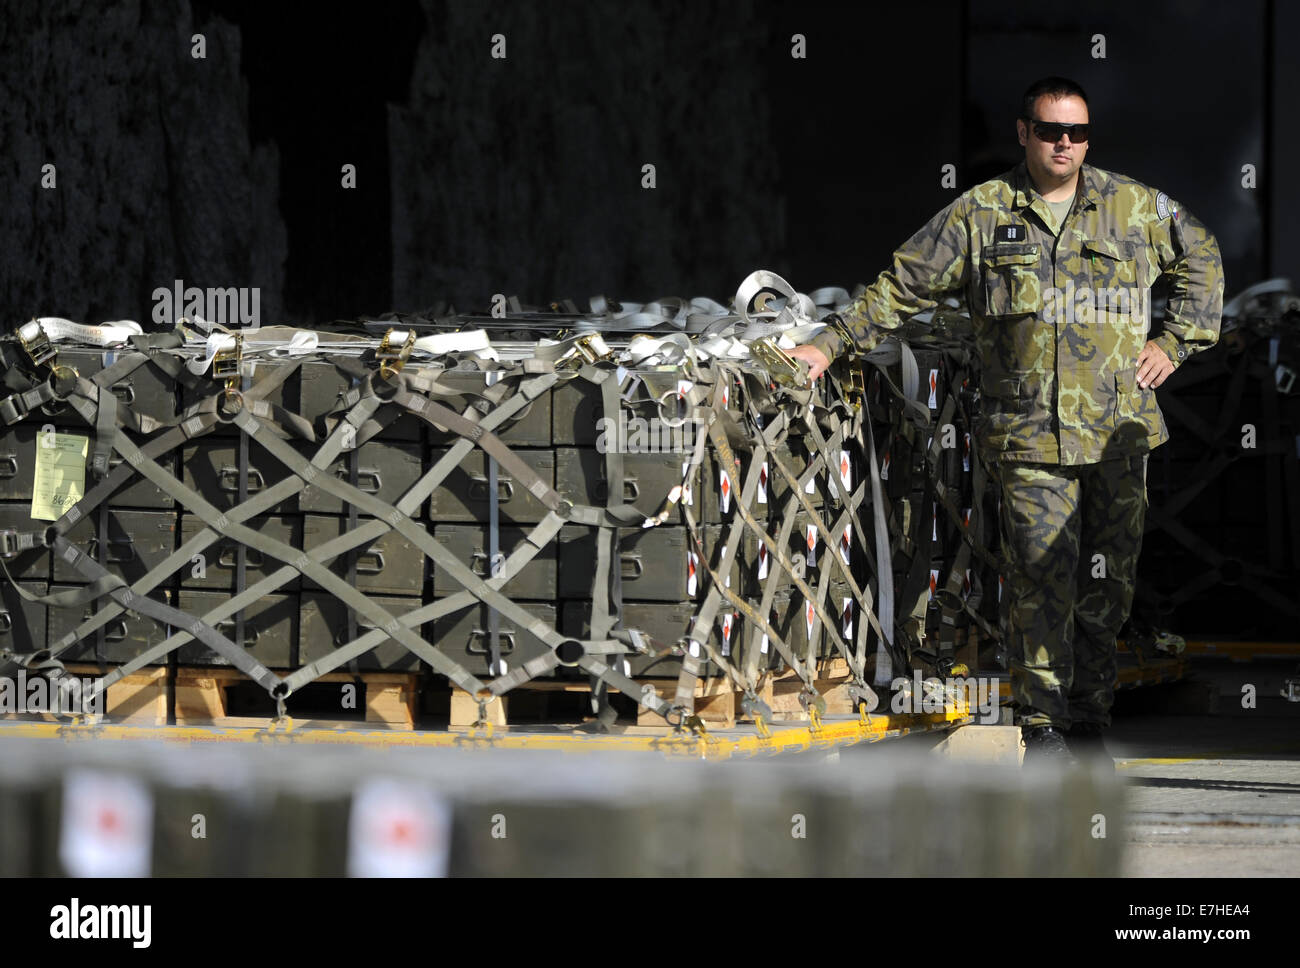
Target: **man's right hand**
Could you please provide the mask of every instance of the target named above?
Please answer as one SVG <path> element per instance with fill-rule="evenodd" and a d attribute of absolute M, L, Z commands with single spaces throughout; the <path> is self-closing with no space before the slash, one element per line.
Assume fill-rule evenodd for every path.
<path fill-rule="evenodd" d="M 820 377 L 829 366 L 831 361 L 822 351 L 812 344 L 805 344 L 786 351 L 790 357 L 804 361 L 809 365 L 809 377 L 810 383 Z"/>

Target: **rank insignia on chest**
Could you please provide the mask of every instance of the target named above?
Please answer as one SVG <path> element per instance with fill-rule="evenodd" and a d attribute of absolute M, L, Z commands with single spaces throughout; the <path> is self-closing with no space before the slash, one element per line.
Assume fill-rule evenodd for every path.
<path fill-rule="evenodd" d="M 1023 242 L 1027 237 L 1025 226 L 1020 225 L 1003 225 L 996 228 L 994 237 L 996 242 Z"/>

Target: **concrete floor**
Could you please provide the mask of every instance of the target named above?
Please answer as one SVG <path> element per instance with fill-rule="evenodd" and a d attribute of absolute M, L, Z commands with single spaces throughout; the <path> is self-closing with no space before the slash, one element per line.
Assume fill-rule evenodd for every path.
<path fill-rule="evenodd" d="M 1123 872 L 1134 877 L 1202 876 L 1300 876 L 1300 703 L 1291 703 L 1279 696 L 1285 677 L 1298 675 L 1295 662 L 1261 661 L 1237 663 L 1224 659 L 1196 659 L 1192 681 L 1208 684 L 1203 691 L 1217 701 L 1209 715 L 1203 702 L 1188 701 L 1190 689 L 1170 695 L 1136 693 L 1119 702 L 1107 740 L 1127 789 L 1128 819 Z M 1255 686 L 1255 708 L 1243 708 L 1243 685 Z"/>
<path fill-rule="evenodd" d="M 1296 660 L 1259 660 L 1248 662 L 1199 657 L 1191 660 L 1188 678 L 1178 683 L 1120 691 L 1105 740 L 1116 762 L 1116 775 L 1123 787 L 1126 808 L 1121 873 L 1130 877 L 1219 877 L 1300 876 L 1300 706 L 1281 697 L 1284 679 L 1300 676 Z M 851 764 L 901 751 L 929 758 L 945 750 L 960 760 L 977 759 L 1004 766 L 1016 763 L 1020 730 L 1010 727 L 965 726 L 956 731 L 966 742 L 954 745 L 939 734 L 926 734 L 846 749 L 842 758 Z M 1243 707 L 1243 686 L 1254 686 L 1255 708 Z"/>

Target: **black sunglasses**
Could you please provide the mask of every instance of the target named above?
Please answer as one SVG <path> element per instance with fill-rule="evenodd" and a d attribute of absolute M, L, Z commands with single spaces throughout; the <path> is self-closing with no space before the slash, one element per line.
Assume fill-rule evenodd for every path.
<path fill-rule="evenodd" d="M 1089 135 L 1089 123 L 1061 123 L 1045 122 L 1026 118 L 1033 128 L 1034 133 L 1040 141 L 1053 144 L 1059 142 L 1064 134 L 1069 134 L 1071 142 L 1075 144 L 1087 143 Z"/>

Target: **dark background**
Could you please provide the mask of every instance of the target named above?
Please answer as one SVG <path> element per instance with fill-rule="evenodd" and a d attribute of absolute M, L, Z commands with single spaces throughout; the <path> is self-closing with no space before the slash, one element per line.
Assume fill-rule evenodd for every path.
<path fill-rule="evenodd" d="M 1095 1 L 1085 5 L 927 0 L 890 5 L 745 2 L 454 2 L 423 0 L 322 5 L 164 0 L 111 6 L 62 0 L 10 4 L 0 28 L 0 109 L 6 199 L 0 214 L 0 306 L 10 320 L 51 313 L 83 321 L 150 317 L 156 286 L 260 287 L 262 321 L 302 324 L 449 301 L 480 309 L 499 291 L 535 304 L 602 293 L 635 301 L 670 295 L 728 297 L 753 268 L 775 268 L 802 290 L 871 281 L 897 245 L 961 190 L 1006 168 L 1021 155 L 1013 127 L 1019 96 L 1030 80 L 1051 72 L 1075 77 L 1089 90 L 1095 132 L 1088 160 L 1165 190 L 1213 228 L 1226 258 L 1229 294 L 1268 275 L 1296 273 L 1300 251 L 1286 235 L 1298 198 L 1269 177 L 1297 140 L 1296 119 L 1300 71 L 1283 46 L 1300 32 L 1294 4 Z M 57 190 L 39 187 L 45 163 L 57 165 Z M 1258 188 L 1241 187 L 1241 165 L 1256 165 Z M 190 57 L 193 33 L 205 34 L 207 59 Z M 657 166 L 657 188 L 640 188 L 644 163 Z M 506 60 L 489 57 L 496 32 L 507 38 Z M 341 187 L 343 164 L 357 166 L 357 188 Z M 944 164 L 956 165 L 957 188 L 940 187 Z M 806 59 L 790 57 L 794 33 L 806 36 Z M 1091 57 L 1094 34 L 1105 35 L 1106 59 Z"/>
<path fill-rule="evenodd" d="M 602 293 L 623 300 L 705 295 L 727 301 L 751 270 L 771 267 L 801 289 L 872 282 L 896 246 L 961 191 L 1006 169 L 1023 155 L 1013 128 L 1022 89 L 1042 74 L 1072 75 L 1089 91 L 1094 132 L 1087 160 L 1164 190 L 1211 227 L 1225 256 L 1228 296 L 1265 277 L 1300 275 L 1300 187 L 1272 174 L 1300 154 L 1300 5 L 1264 0 L 1065 3 L 915 0 L 896 4 L 781 4 L 759 0 L 636 2 L 412 0 L 318 5 L 175 0 L 102 6 L 81 0 L 22 1 L 0 16 L 0 138 L 4 142 L 0 220 L 0 307 L 8 326 L 39 314 L 90 322 L 129 317 L 149 325 L 155 287 L 259 287 L 261 323 L 311 324 L 451 301 L 459 310 L 486 309 L 494 292 L 535 304 Z M 1230 553 L 1248 558 L 1282 522 L 1268 519 L 1258 481 L 1238 467 L 1182 512 L 1215 545 L 1240 535 Z M 1182 625 L 1294 637 L 1294 620 L 1270 617 L 1242 590 L 1238 599 L 1211 594 Z M 1195 437 L 1171 426 L 1175 438 L 1152 461 L 1154 503 L 1197 461 Z M 1142 581 L 1176 588 L 1169 566 L 1184 550 L 1148 534 Z M 1222 388 L 1215 383 L 1186 398 L 1212 417 Z M 491 59 L 492 35 L 506 35 L 507 59 Z M 57 189 L 41 188 L 41 167 L 57 165 Z M 657 188 L 641 188 L 643 164 L 656 165 Z M 206 36 L 206 59 L 191 57 L 192 34 Z M 806 59 L 791 58 L 792 34 L 806 37 Z M 356 165 L 357 188 L 342 188 L 342 165 Z M 941 186 L 942 166 L 956 165 L 956 187 Z M 1245 164 L 1256 166 L 1256 188 L 1242 187 Z M 1105 35 L 1105 59 L 1092 57 L 1095 34 Z"/>

